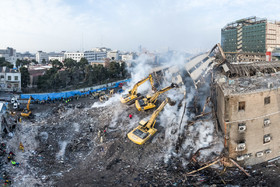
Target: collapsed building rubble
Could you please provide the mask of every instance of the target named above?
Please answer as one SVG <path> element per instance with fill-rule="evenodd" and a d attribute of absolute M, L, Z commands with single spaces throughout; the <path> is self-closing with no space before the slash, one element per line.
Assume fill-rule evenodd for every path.
<path fill-rule="evenodd" d="M 166 105 L 158 117 L 157 133 L 145 144 L 141 146 L 135 144 L 128 139 L 127 134 L 136 127 L 141 119 L 149 118 L 153 111 L 138 111 L 134 105 L 125 105 L 120 102 L 121 95 L 116 92 L 106 101 L 100 102 L 98 98 L 83 98 L 66 103 L 31 104 L 32 111 L 35 115 L 34 120 L 24 119 L 18 123 L 12 133 L 1 138 L 1 142 L 6 144 L 5 152 L 12 151 L 16 154 L 15 160 L 21 164 L 15 167 L 6 161 L 6 155 L 1 156 L 1 174 L 7 173 L 14 186 L 119 186 L 169 186 L 212 184 L 222 185 L 229 184 L 242 184 L 255 185 L 267 182 L 266 177 L 258 171 L 250 173 L 253 177 L 249 177 L 239 169 L 226 168 L 230 161 L 223 158 L 227 156 L 223 151 L 224 145 L 230 139 L 224 139 L 222 133 L 218 129 L 215 110 L 216 103 L 212 102 L 215 93 L 211 81 L 214 76 L 210 70 L 214 65 L 223 63 L 222 54 L 218 53 L 220 47 L 216 46 L 210 53 L 203 54 L 190 60 L 194 68 L 187 67 L 184 60 L 177 62 L 171 67 L 162 67 L 152 72 L 158 90 L 167 86 L 172 82 L 177 84 L 181 87 L 169 91 L 158 97 L 160 104 L 167 96 L 177 103 L 173 106 Z M 144 59 L 136 69 L 132 69 L 132 78 L 129 88 L 138 81 L 147 76 L 151 69 Z M 151 90 L 150 84 L 146 82 L 138 89 L 143 95 Z M 24 147 L 24 152 L 18 148 L 21 141 Z M 248 166 L 243 170 L 248 173 Z M 197 76 L 198 72 L 201 76 Z"/>

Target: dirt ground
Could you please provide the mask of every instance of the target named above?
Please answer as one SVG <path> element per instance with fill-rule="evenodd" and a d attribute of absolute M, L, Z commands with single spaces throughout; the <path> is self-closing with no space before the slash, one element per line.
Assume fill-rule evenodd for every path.
<path fill-rule="evenodd" d="M 267 163 L 245 168 L 252 177 L 248 177 L 237 168 L 225 168 L 219 164 L 212 168 L 205 169 L 192 175 L 187 175 L 187 173 L 200 167 L 197 163 L 187 162 L 183 163 L 180 157 L 172 156 L 166 163 L 166 135 L 164 127 L 160 128 L 155 137 L 143 146 L 136 145 L 127 138 L 127 133 L 134 128 L 141 119 L 151 115 L 153 111 L 143 112 L 138 112 L 134 106 L 121 105 L 117 97 L 108 103 L 99 103 L 97 99 L 83 98 L 67 103 L 54 103 L 42 105 L 36 104 L 31 105 L 32 110 L 35 115 L 35 119 L 24 119 L 17 126 L 13 134 L 1 137 L 1 142 L 6 144 L 6 152 L 12 151 L 16 154 L 15 159 L 21 165 L 13 166 L 7 162 L 6 155 L 1 156 L 1 166 L 0 170 L 2 177 L 5 172 L 12 182 L 11 186 L 135 186 L 192 186 L 207 185 L 222 186 L 229 185 L 252 186 L 279 186 L 280 170 L 278 161 Z M 25 151 L 21 152 L 18 147 L 20 141 L 25 147 Z M 185 150 L 181 155 L 189 160 L 191 158 L 184 153 L 190 150 Z M 219 156 L 212 153 L 208 158 Z M 133 115 L 132 119 L 128 118 L 129 113 Z M 0 183 L 4 184 L 3 177 Z"/>

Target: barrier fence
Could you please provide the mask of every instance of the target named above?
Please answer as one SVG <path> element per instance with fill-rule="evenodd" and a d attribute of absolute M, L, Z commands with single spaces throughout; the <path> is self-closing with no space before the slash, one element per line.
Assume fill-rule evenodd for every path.
<path fill-rule="evenodd" d="M 50 99 L 52 100 L 64 98 L 65 99 L 70 97 L 87 95 L 91 94 L 95 92 L 101 91 L 105 91 L 105 90 L 119 87 L 120 84 L 125 82 L 129 82 L 131 80 L 129 79 L 128 79 L 120 81 L 106 84 L 85 88 L 76 90 L 60 92 L 51 93 L 33 94 L 22 94 L 20 95 L 20 99 L 29 99 L 31 95 L 31 97 L 35 100 L 37 100 L 41 101 L 45 100 L 45 101 Z"/>

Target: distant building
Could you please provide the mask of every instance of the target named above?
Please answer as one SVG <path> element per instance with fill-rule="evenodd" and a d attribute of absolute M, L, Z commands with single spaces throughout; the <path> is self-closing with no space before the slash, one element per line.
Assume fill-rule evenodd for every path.
<path fill-rule="evenodd" d="M 110 58 L 108 59 L 116 61 L 120 60 L 120 55 L 118 50 L 115 50 L 107 52 L 107 58 Z"/>
<path fill-rule="evenodd" d="M 16 50 L 12 48 L 8 47 L 6 48 L 8 49 L 1 49 L 0 52 L 0 57 L 4 57 L 7 62 L 9 62 L 14 65 L 15 68 L 17 58 L 16 54 Z"/>
<path fill-rule="evenodd" d="M 36 54 L 36 61 L 40 64 L 42 64 L 43 59 L 46 61 L 44 62 L 48 62 L 48 54 L 47 53 L 42 51 L 38 51 Z"/>
<path fill-rule="evenodd" d="M 127 62 L 127 61 L 131 61 L 135 59 L 136 55 L 135 53 L 129 53 L 121 55 L 121 60 Z"/>
<path fill-rule="evenodd" d="M 70 58 L 78 62 L 84 57 L 84 53 L 82 52 L 65 52 L 64 55 L 64 59 Z"/>
<path fill-rule="evenodd" d="M 32 87 L 36 87 L 37 85 L 38 77 L 44 75 L 47 70 L 53 67 L 49 65 L 37 65 L 35 66 L 29 66 L 28 71 L 30 75 L 30 86 Z"/>
<path fill-rule="evenodd" d="M 52 61 L 57 60 L 61 62 L 65 61 L 64 60 L 64 56 L 49 56 L 49 61 Z"/>
<path fill-rule="evenodd" d="M 111 49 L 103 47 L 101 48 L 93 48 L 92 50 L 86 51 L 84 52 L 84 56 L 88 61 L 90 63 L 100 63 L 102 60 L 104 64 L 105 57 L 106 58 L 107 58 L 107 54 Z"/>
<path fill-rule="evenodd" d="M 15 69 L 11 69 L 7 67 L 0 67 L 0 90 L 3 91 L 10 91 L 21 92 L 21 73 L 17 70 Z"/>
<path fill-rule="evenodd" d="M 260 61 L 265 60 L 265 54 L 269 49 L 273 50 L 277 47 L 280 47 L 280 22 L 277 21 L 271 22 L 266 19 L 262 19 L 255 17 L 250 17 L 248 18 L 244 18 L 228 24 L 223 28 L 221 30 L 221 44 L 224 51 L 228 54 L 235 54 L 237 59 L 232 60 L 241 61 L 252 61 L 256 60 Z"/>
<path fill-rule="evenodd" d="M 36 55 L 32 54 L 27 51 L 28 52 L 22 53 L 17 53 L 17 58 L 23 60 L 30 60 L 28 61 L 36 60 Z"/>

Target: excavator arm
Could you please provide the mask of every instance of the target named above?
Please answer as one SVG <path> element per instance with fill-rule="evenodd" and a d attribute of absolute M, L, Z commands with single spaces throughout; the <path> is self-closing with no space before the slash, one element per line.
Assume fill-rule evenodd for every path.
<path fill-rule="evenodd" d="M 146 110 L 156 107 L 156 105 L 155 104 L 159 95 L 173 88 L 178 87 L 178 85 L 174 83 L 171 84 L 171 85 L 160 90 L 156 92 L 153 96 L 149 97 L 147 95 L 147 97 L 140 100 L 136 100 L 135 102 L 136 108 L 140 111 Z"/>
<path fill-rule="evenodd" d="M 149 102 L 156 102 L 157 99 L 159 95 L 173 88 L 178 87 L 178 85 L 174 83 L 171 84 L 171 85 L 160 90 L 155 93 L 149 100 Z"/>
<path fill-rule="evenodd" d="M 147 129 L 153 128 L 155 123 L 154 124 L 155 120 L 159 114 L 163 109 L 167 103 L 170 103 L 170 98 L 167 97 L 161 104 L 153 113 L 150 119 L 146 125 L 145 125 Z"/>
<path fill-rule="evenodd" d="M 29 108 L 32 97 L 30 95 L 30 97 L 27 104 L 27 110 L 29 111 L 30 108 Z"/>
<path fill-rule="evenodd" d="M 152 87 L 152 90 L 156 91 L 156 88 L 154 87 L 154 83 L 151 73 L 149 76 L 139 81 L 135 84 L 131 90 L 129 90 L 128 94 L 126 94 L 122 95 L 121 100 L 122 103 L 131 103 L 129 102 L 133 101 L 139 97 L 139 93 L 138 95 L 137 92 L 138 87 L 148 80 L 149 80 Z"/>
<path fill-rule="evenodd" d="M 30 117 L 32 113 L 29 106 L 30 106 L 30 103 L 33 98 L 30 96 L 30 97 L 27 104 L 26 109 L 25 109 L 21 112 L 21 116 L 26 117 Z"/>
<path fill-rule="evenodd" d="M 130 91 L 131 96 L 132 95 L 136 95 L 137 93 L 137 88 L 148 80 L 150 80 L 150 84 L 151 84 L 153 90 L 155 90 L 154 83 L 153 79 L 151 74 L 149 74 L 149 76 L 137 82 L 134 86 Z"/>

